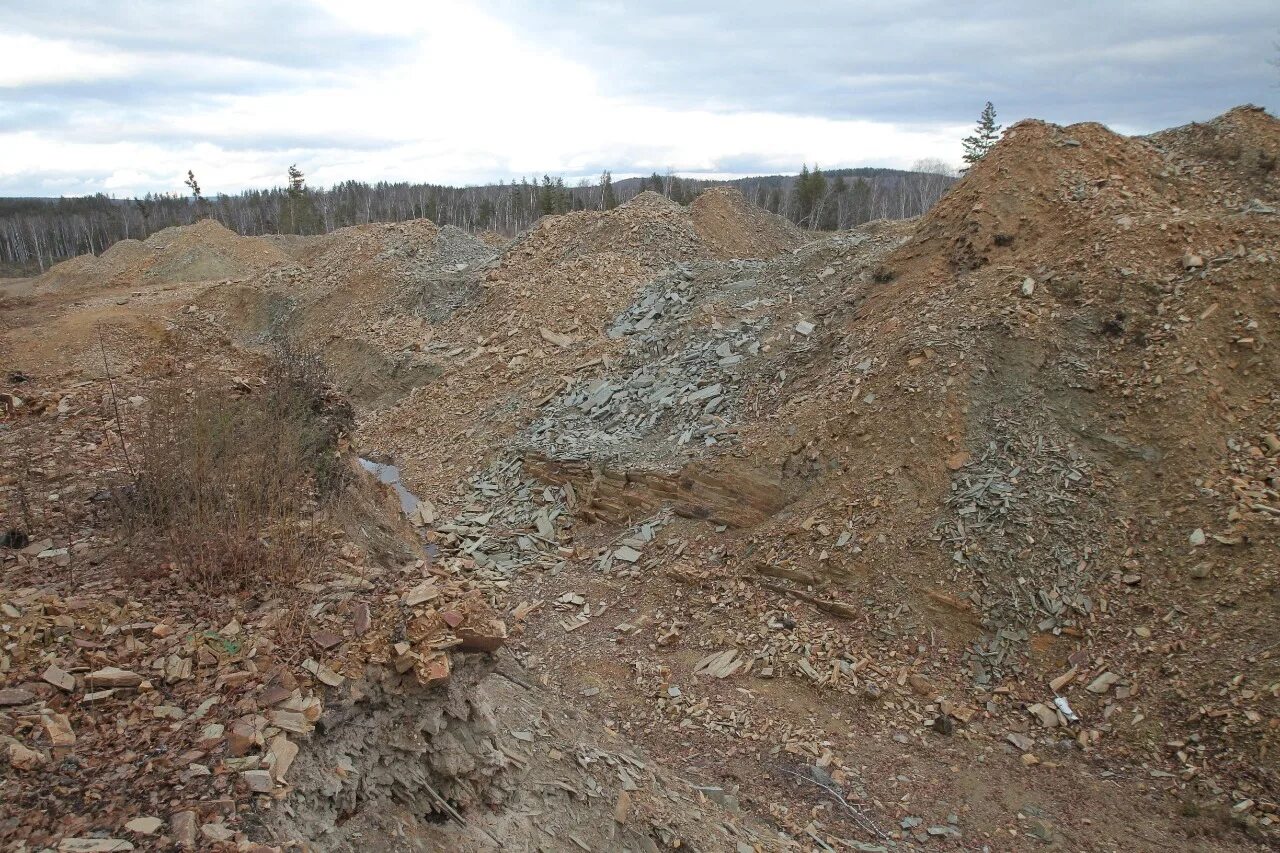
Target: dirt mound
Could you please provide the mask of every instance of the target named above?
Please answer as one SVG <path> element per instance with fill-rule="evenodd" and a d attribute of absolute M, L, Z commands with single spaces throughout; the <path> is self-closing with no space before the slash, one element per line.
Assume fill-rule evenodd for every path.
<path fill-rule="evenodd" d="M 247 277 L 288 260 L 288 255 L 267 240 L 240 236 L 210 218 L 186 226 L 175 226 L 156 232 L 143 241 L 125 240 L 116 243 L 100 256 L 81 256 L 55 266 L 36 281 L 40 290 L 73 293 L 82 293 L 104 288 L 124 286 L 140 286 L 147 283 L 172 284 Z"/>
<path fill-rule="evenodd" d="M 811 238 L 785 218 L 771 213 L 748 202 L 739 190 L 732 188 L 713 188 L 700 194 L 689 207 L 696 235 L 710 247 L 715 257 L 722 259 L 741 258 L 769 258 L 794 249 Z"/>
<path fill-rule="evenodd" d="M 243 278 L 288 260 L 288 256 L 278 248 L 258 238 L 239 236 L 212 219 L 205 219 L 191 225 L 164 229 L 148 237 L 142 244 L 153 251 L 152 259 L 141 261 L 145 265 L 144 278 L 162 284 L 230 278 Z"/>
<path fill-rule="evenodd" d="M 41 714 L 0 715 L 0 746 L 29 766 L 65 737 L 58 713 L 96 756 L 114 729 L 99 716 L 157 690 L 70 702 L 55 684 L 35 684 L 50 652 L 26 639 L 64 628 L 78 641 L 57 654 L 72 677 L 124 657 L 163 679 L 173 657 L 195 660 L 195 678 L 163 683 L 165 706 L 242 733 L 281 723 L 317 723 L 287 780 L 293 791 L 264 818 L 277 839 L 309 835 L 315 826 L 340 850 L 405 833 L 405 844 L 468 849 L 492 846 L 487 836 L 551 849 L 747 849 L 764 820 L 789 846 L 1247 850 L 1277 844 L 1280 630 L 1280 144 L 1276 121 L 1253 108 L 1139 139 L 1097 126 L 1021 122 L 919 222 L 874 223 L 797 245 L 795 236 L 728 193 L 686 210 L 652 193 L 611 211 L 551 216 L 497 252 L 478 239 L 425 222 L 363 227 L 288 243 L 292 260 L 214 294 L 174 320 L 174 339 L 220 336 L 255 314 L 260 337 L 300 330 L 355 386 L 365 386 L 353 447 L 399 467 L 401 481 L 419 500 L 410 516 L 426 550 L 421 562 L 375 561 L 335 534 L 333 555 L 304 587 L 322 631 L 299 649 L 263 644 L 245 658 L 249 637 L 271 637 L 274 600 L 219 632 L 238 604 L 211 600 L 198 620 L 125 580 L 87 586 L 80 553 L 106 544 L 77 508 L 99 485 L 66 483 L 68 455 L 100 468 L 112 445 L 113 408 L 102 384 L 29 396 L 47 421 L 0 435 L 14 453 L 34 442 L 36 484 L 23 492 L 61 538 L 13 563 L 17 686 L 48 706 Z M 154 802 L 249 796 L 232 770 L 266 788 L 274 728 L 243 755 L 195 754 L 207 724 L 158 728 L 149 748 L 188 758 L 180 767 L 137 752 L 114 763 L 181 782 Z M 448 651 L 478 641 L 458 596 L 490 606 L 506 628 L 505 653 Z M 623 744 L 632 740 L 697 783 L 686 791 Z M 198 711 L 228 657 L 235 699 Z M 52 598 L 45 560 L 74 565 Z M 445 656 L 449 686 L 423 693 Z M 712 800 L 744 823 L 722 831 Z M 361 632 L 351 606 L 366 603 L 375 619 Z M 79 821 L 74 828 L 109 833 L 116 823 Z M 143 626 L 182 622 L 164 639 Z M 243 351 L 217 354 L 241 371 Z"/>

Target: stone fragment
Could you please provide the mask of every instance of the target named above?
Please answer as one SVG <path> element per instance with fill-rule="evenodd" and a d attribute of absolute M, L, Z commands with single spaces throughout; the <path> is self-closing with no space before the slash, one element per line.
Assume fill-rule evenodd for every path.
<path fill-rule="evenodd" d="M 170 816 L 170 830 L 178 847 L 185 849 L 195 848 L 197 828 L 196 814 L 194 810 L 182 810 L 174 813 Z"/>
<path fill-rule="evenodd" d="M 403 598 L 404 603 L 409 606 L 415 606 L 427 602 L 439 596 L 439 590 L 432 581 L 428 581 L 416 586 L 405 594 Z"/>
<path fill-rule="evenodd" d="M 206 839 L 213 842 L 218 843 L 229 841 L 234 837 L 234 831 L 219 820 L 201 825 L 200 831 L 202 836 Z"/>
<path fill-rule="evenodd" d="M 42 717 L 42 724 L 54 747 L 71 746 L 76 743 L 76 736 L 73 732 L 68 715 L 45 711 Z"/>
<path fill-rule="evenodd" d="M 270 793 L 274 787 L 274 781 L 271 774 L 267 771 L 263 770 L 249 770 L 241 773 L 241 777 L 250 791 L 256 793 Z"/>
<path fill-rule="evenodd" d="M 160 828 L 163 824 L 162 820 L 158 818 L 150 816 L 142 816 L 131 820 L 126 823 L 125 828 L 133 832 L 144 835 L 154 835 Z"/>
<path fill-rule="evenodd" d="M 323 649 L 330 649 L 342 642 L 342 636 L 333 631 L 325 629 L 317 631 L 312 634 L 312 640 Z"/>
<path fill-rule="evenodd" d="M 271 769 L 271 774 L 274 780 L 281 783 L 285 783 L 285 777 L 299 751 L 298 745 L 289 740 L 283 733 L 273 738 L 268 749 L 269 753 L 273 758 Z"/>
<path fill-rule="evenodd" d="M 363 602 L 359 602 L 354 605 L 352 612 L 352 630 L 358 635 L 362 635 L 366 633 L 371 626 L 371 614 L 367 603 Z"/>
<path fill-rule="evenodd" d="M 28 771 L 37 769 L 45 764 L 47 758 L 41 753 L 29 748 L 15 740 L 10 742 L 8 746 L 8 759 L 11 766 L 16 769 Z"/>
<path fill-rule="evenodd" d="M 540 336 L 546 341 L 560 347 L 565 348 L 572 346 L 576 339 L 571 335 L 560 333 L 542 326 L 540 329 Z"/>
<path fill-rule="evenodd" d="M 28 704 L 36 700 L 36 695 L 30 691 L 23 688 L 4 688 L 0 690 L 0 707 Z"/>
<path fill-rule="evenodd" d="M 1089 691 L 1096 694 L 1104 694 L 1120 679 L 1119 675 L 1108 671 L 1101 674 L 1094 679 L 1086 688 Z"/>
<path fill-rule="evenodd" d="M 1007 740 L 1021 752 L 1026 753 L 1031 751 L 1035 745 L 1032 739 L 1021 733 L 1012 732 L 1007 735 Z"/>
<path fill-rule="evenodd" d="M 75 688 L 76 684 L 75 677 L 55 665 L 51 664 L 41 676 L 44 681 L 66 692 L 72 692 Z"/>
<path fill-rule="evenodd" d="M 1050 728 L 1058 726 L 1060 722 L 1056 710 L 1047 706 L 1042 703 L 1035 703 L 1027 707 L 1027 711 L 1037 718 L 1042 726 Z"/>
<path fill-rule="evenodd" d="M 936 691 L 932 684 L 925 678 L 918 674 L 914 673 L 909 676 L 908 681 L 913 691 L 923 697 L 932 698 Z"/>
<path fill-rule="evenodd" d="M 111 851 L 130 851 L 135 849 L 133 844 L 127 840 L 107 838 L 73 838 L 63 838 L 59 843 L 57 849 L 61 853 L 111 853 Z"/>
<path fill-rule="evenodd" d="M 94 687 L 119 688 L 137 687 L 142 681 L 142 677 L 134 672 L 115 667 L 105 667 L 89 674 L 86 678 L 86 685 Z"/>
<path fill-rule="evenodd" d="M 1073 680 L 1077 673 L 1077 668 L 1073 666 L 1068 670 L 1051 681 L 1050 686 L 1055 693 L 1059 691 Z"/>
<path fill-rule="evenodd" d="M 1194 546 L 1203 546 L 1206 542 L 1206 535 L 1202 528 L 1197 528 L 1188 537 L 1190 544 Z"/>

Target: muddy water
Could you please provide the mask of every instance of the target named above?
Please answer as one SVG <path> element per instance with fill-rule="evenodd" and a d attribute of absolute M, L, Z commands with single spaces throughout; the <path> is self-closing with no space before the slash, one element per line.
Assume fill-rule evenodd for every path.
<path fill-rule="evenodd" d="M 402 510 L 407 516 L 416 510 L 419 500 L 404 487 L 400 479 L 400 472 L 397 466 L 377 463 L 360 457 L 359 462 L 363 469 L 377 477 L 379 482 L 391 486 L 399 498 Z"/>

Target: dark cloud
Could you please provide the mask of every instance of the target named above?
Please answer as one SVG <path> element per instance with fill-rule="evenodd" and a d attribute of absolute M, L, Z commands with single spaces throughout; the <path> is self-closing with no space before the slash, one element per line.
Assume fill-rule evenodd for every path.
<path fill-rule="evenodd" d="M 1062 123 L 1096 119 L 1124 128 L 1149 130 L 1211 116 L 1242 102 L 1276 103 L 1276 69 L 1269 64 L 1280 27 L 1280 4 L 1272 0 L 1236 0 L 1226 3 L 1150 0 L 1073 2 L 1026 0 L 968 4 L 939 0 L 814 0 L 803 4 L 730 0 L 654 0 L 638 3 L 580 0 L 531 4 L 518 0 L 481 0 L 488 8 L 517 28 L 594 66 L 614 93 L 675 106 L 727 110 L 762 110 L 904 123 L 966 122 L 989 100 L 995 101 L 1003 118 L 1041 117 Z"/>

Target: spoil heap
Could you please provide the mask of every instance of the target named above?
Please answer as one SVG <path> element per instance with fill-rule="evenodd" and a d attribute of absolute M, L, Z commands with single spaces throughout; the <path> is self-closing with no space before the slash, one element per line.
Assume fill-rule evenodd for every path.
<path fill-rule="evenodd" d="M 83 295 L 119 286 L 141 286 L 149 284 L 175 284 L 247 277 L 287 260 L 287 255 L 265 239 L 239 236 L 212 219 L 203 219 L 191 225 L 170 227 L 153 234 L 144 241 L 124 240 L 112 245 L 101 256 L 83 255 L 57 265 L 35 280 L 36 291 Z"/>
<path fill-rule="evenodd" d="M 714 188 L 703 192 L 690 205 L 689 211 L 696 235 L 710 247 L 715 257 L 722 260 L 738 258 L 770 258 L 796 248 L 806 242 L 808 237 L 787 219 L 764 210 L 748 202 L 739 190 L 732 188 Z"/>
<path fill-rule="evenodd" d="M 911 239 L 879 224 L 811 244 L 794 256 L 767 262 L 682 261 L 656 274 L 610 315 L 603 299 L 578 316 L 565 344 L 604 339 L 609 349 L 587 349 L 533 414 L 522 400 L 506 411 L 516 426 L 509 449 L 432 461 L 432 484 L 472 467 L 461 492 L 429 485 L 425 492 L 454 509 L 427 525 L 446 547 L 458 547 L 529 603 L 556 601 L 531 617 L 530 657 L 569 694 L 588 691 L 600 713 L 633 721 L 654 749 L 685 754 L 671 727 L 740 745 L 752 803 L 776 799 L 779 778 L 758 772 L 778 743 L 873 791 L 866 766 L 901 767 L 902 753 L 886 736 L 927 743 L 962 726 L 972 747 L 953 747 L 954 761 L 1012 759 L 981 785 L 1032 784 L 1019 773 L 1061 753 L 1139 777 L 1118 809 L 1104 781 L 1085 781 L 1073 796 L 1101 810 L 1157 809 L 1165 844 L 1191 833 L 1229 833 L 1217 809 L 1248 834 L 1272 831 L 1279 783 L 1266 757 L 1276 748 L 1276 640 L 1267 592 L 1276 584 L 1280 406 L 1270 379 L 1280 368 L 1266 342 L 1276 334 L 1277 122 L 1247 107 L 1207 124 L 1131 139 L 1097 126 L 1023 122 L 920 223 Z M 869 702 L 843 734 L 763 723 L 789 713 L 767 686 L 775 678 L 814 690 L 819 707 Z M 410 476 L 431 446 L 405 431 L 378 445 L 403 456 Z M 627 652 L 637 683 L 629 689 L 599 678 L 630 636 Z M 1072 825 L 1088 846 L 1129 831 L 1098 816 L 1096 826 Z M 1206 818 L 1179 824 L 1171 799 L 1203 802 Z M 916 814 L 890 811 L 910 836 L 929 838 Z M 1007 829 L 1052 836 L 1053 830 L 1022 815 Z M 1009 817 L 974 809 L 984 837 Z M 751 703 L 712 683 L 721 678 L 754 692 Z M 962 793 L 945 784 L 934 796 L 955 803 Z M 624 601 L 625 617 L 600 617 Z"/>
<path fill-rule="evenodd" d="M 325 712 L 288 778 L 265 737 L 240 756 L 215 744 L 207 759 L 195 723 L 165 718 L 164 749 L 116 761 L 157 803 L 199 812 L 187 795 L 208 789 L 221 811 L 198 815 L 215 835 L 247 827 L 255 840 L 322 834 L 320 847 L 386 838 L 410 814 L 450 815 L 452 823 L 409 823 L 405 843 L 489 847 L 510 837 L 558 850 L 688 845 L 714 851 L 773 844 L 752 822 L 761 819 L 801 848 L 1248 850 L 1277 842 L 1280 640 L 1273 615 L 1280 560 L 1280 126 L 1257 109 L 1137 139 L 1091 125 L 1020 124 L 918 223 L 873 223 L 798 246 L 798 236 L 730 194 L 705 195 L 690 211 L 649 193 L 609 212 L 550 217 L 499 251 L 426 223 L 368 227 L 289 243 L 290 260 L 247 285 L 210 287 L 172 337 L 223 347 L 222 340 L 293 332 L 348 372 L 348 385 L 365 396 L 354 443 L 398 464 L 418 503 L 410 518 L 431 559 L 370 547 L 354 526 L 335 538 L 304 606 L 325 638 L 290 646 L 270 626 L 270 600 L 168 605 L 181 594 L 104 572 L 54 578 L 46 564 L 97 547 L 103 533 L 72 506 L 113 430 L 101 383 L 64 403 L 66 388 L 0 440 L 33 442 L 43 523 L 57 532 L 50 549 L 6 561 L 6 591 L 17 613 L 4 686 L 25 709 L 1 718 L 12 761 L 36 763 L 18 803 L 59 804 L 58 786 L 80 791 L 92 785 L 67 763 L 53 764 L 64 718 L 95 758 L 125 722 L 158 703 L 192 718 L 224 674 L 221 663 L 198 669 L 232 618 L 253 639 L 227 655 L 244 686 L 206 709 L 226 731 L 281 710 Z M 180 701 L 162 702 L 140 687 L 72 703 L 56 685 L 30 685 L 49 662 L 78 681 L 108 667 L 164 676 L 169 659 L 197 656 L 192 683 L 163 681 Z M 470 607 L 507 633 L 498 657 L 460 652 Z M 699 784 L 682 795 L 666 774 L 612 741 L 631 739 Z M 199 371 L 199 358 L 134 359 L 140 376 L 147 366 Z M 105 594 L 78 622 L 73 581 Z M 183 625 L 161 648 L 136 623 Z M 358 636 L 346 608 L 367 604 L 369 633 Z M 234 348 L 222 367 L 253 376 Z M 252 800 L 250 783 L 271 784 L 271 800 Z M 286 671 L 299 695 L 270 692 Z M 74 831 L 118 832 L 113 818 Z M 447 684 L 422 693 L 447 660 Z M 569 801 L 543 802 L 535 791 L 564 791 Z M 642 830 L 629 823 L 645 790 Z M 39 843 L 60 837 L 46 818 Z"/>

